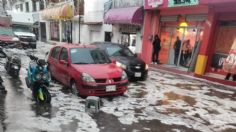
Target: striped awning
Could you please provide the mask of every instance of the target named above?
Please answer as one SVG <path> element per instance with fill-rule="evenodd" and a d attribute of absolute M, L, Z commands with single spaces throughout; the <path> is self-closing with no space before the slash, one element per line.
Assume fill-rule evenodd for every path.
<path fill-rule="evenodd" d="M 72 6 L 68 4 L 64 4 L 64 5 L 58 7 L 50 8 L 46 9 L 42 11 L 42 18 L 46 20 L 65 20 L 72 19 L 73 17 L 73 10 Z"/>

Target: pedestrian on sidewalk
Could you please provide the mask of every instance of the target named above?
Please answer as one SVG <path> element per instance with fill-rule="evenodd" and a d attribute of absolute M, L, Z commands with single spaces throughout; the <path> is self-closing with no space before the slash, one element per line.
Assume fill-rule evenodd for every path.
<path fill-rule="evenodd" d="M 152 61 L 155 65 L 155 63 L 158 64 L 160 63 L 159 58 L 159 53 L 161 49 L 161 41 L 158 35 L 156 34 L 154 38 L 154 40 L 152 44 L 153 44 L 153 52 L 152 57 Z"/>
<path fill-rule="evenodd" d="M 177 65 L 178 61 L 178 59 L 180 51 L 181 45 L 181 41 L 178 36 L 177 36 L 176 40 L 174 44 L 174 49 L 175 53 L 174 60 L 174 64 Z"/>

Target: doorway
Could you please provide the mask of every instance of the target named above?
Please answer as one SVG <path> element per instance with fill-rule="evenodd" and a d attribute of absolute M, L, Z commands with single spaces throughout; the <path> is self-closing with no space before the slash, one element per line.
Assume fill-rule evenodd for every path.
<path fill-rule="evenodd" d="M 121 44 L 125 45 L 126 46 L 134 53 L 135 53 L 136 47 L 136 39 L 137 35 L 132 33 L 122 33 L 121 40 Z"/>
<path fill-rule="evenodd" d="M 196 53 L 195 51 L 197 42 L 199 42 L 201 38 L 202 30 L 202 28 L 198 27 L 185 27 L 187 26 L 182 27 L 178 26 L 179 27 L 162 27 L 161 30 L 160 34 L 161 44 L 161 50 L 159 54 L 159 59 L 161 63 L 174 67 L 176 67 L 180 68 L 187 71 L 193 61 L 193 57 Z M 178 37 L 179 41 L 176 41 Z"/>
<path fill-rule="evenodd" d="M 41 34 L 40 32 L 41 36 L 41 40 L 42 42 L 46 42 L 47 41 L 46 30 L 46 24 L 44 22 L 40 22 L 40 26 L 41 30 L 40 28 Z"/>

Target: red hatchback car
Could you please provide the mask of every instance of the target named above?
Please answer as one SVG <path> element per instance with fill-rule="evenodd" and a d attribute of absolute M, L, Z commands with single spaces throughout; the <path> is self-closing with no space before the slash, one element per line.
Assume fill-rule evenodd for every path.
<path fill-rule="evenodd" d="M 85 45 L 64 44 L 62 45 L 56 46 L 52 48 L 49 54 L 48 61 L 49 65 L 49 69 L 51 76 L 65 85 L 71 88 L 73 94 L 77 95 L 86 96 L 99 96 L 116 95 L 123 94 L 127 89 L 128 80 L 126 74 L 121 68 L 117 67 L 115 63 L 112 63 L 108 56 L 101 50 L 95 46 Z"/>

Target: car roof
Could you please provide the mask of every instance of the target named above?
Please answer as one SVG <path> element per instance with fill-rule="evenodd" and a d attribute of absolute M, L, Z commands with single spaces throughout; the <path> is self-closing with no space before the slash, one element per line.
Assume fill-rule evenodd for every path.
<path fill-rule="evenodd" d="M 116 46 L 123 47 L 123 45 L 118 43 L 108 42 L 95 42 L 91 44 L 97 45 L 100 46 L 98 45 L 103 46 Z"/>
<path fill-rule="evenodd" d="M 60 46 L 58 47 L 63 47 L 71 49 L 69 48 L 97 48 L 97 46 L 88 44 L 71 44 L 73 43 L 69 44 L 67 43 L 63 43 L 55 46 L 54 47 Z"/>

